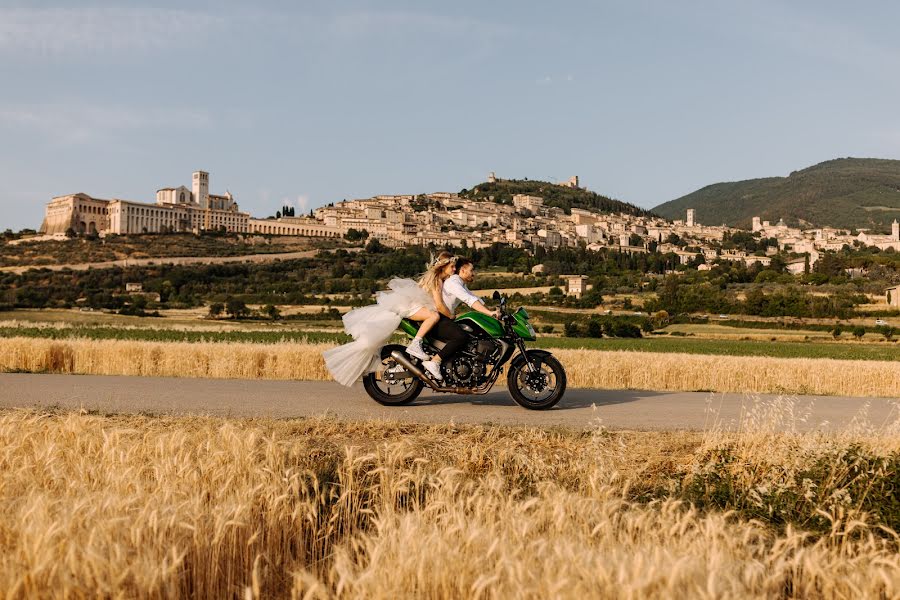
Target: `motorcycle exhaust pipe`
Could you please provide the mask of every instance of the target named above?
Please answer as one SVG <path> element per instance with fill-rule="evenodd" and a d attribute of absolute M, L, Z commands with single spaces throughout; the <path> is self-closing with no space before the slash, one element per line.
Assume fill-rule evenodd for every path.
<path fill-rule="evenodd" d="M 435 390 L 440 390 L 441 388 L 417 366 L 401 351 L 396 350 L 391 352 L 391 357 L 395 359 L 398 363 L 418 377 L 430 387 Z"/>
<path fill-rule="evenodd" d="M 395 359 L 398 363 L 418 377 L 427 385 L 435 391 L 462 394 L 467 395 L 484 393 L 469 388 L 453 387 L 446 387 L 439 384 L 429 377 L 402 352 L 396 350 L 391 352 L 391 357 Z"/>

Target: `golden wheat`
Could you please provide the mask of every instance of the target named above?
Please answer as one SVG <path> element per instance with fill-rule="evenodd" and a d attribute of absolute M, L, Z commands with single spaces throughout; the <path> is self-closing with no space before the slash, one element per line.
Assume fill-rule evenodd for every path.
<path fill-rule="evenodd" d="M 874 397 L 897 397 L 900 393 L 900 362 L 696 355 L 692 354 L 583 350 L 553 350 L 566 368 L 569 385 L 574 388 L 637 389 L 664 391 L 699 391 L 753 393 L 839 395 Z M 191 343 L 107 340 L 53 340 L 37 338 L 8 338 L 0 341 L 0 370 L 12 371 L 118 375 L 294 380 L 331 380 L 320 353 L 333 345 L 290 342 L 271 344 L 235 343 Z"/>
<path fill-rule="evenodd" d="M 776 527 L 729 510 L 703 509 L 677 497 L 681 482 L 708 467 L 710 450 L 729 449 L 738 459 L 728 465 L 736 487 L 784 480 L 785 469 L 813 467 L 826 450 L 857 448 L 878 458 L 900 451 L 898 428 L 840 434 L 772 434 L 766 424 L 775 417 L 767 413 L 743 433 L 633 433 L 547 431 L 512 428 L 426 426 L 392 423 L 345 423 L 322 419 L 281 421 L 198 418 L 99 417 L 80 413 L 0 412 L 0 587 L 8 597 L 162 597 L 427 598 L 744 597 L 896 597 L 900 592 L 900 547 L 897 536 L 859 509 L 851 487 L 840 484 L 839 469 L 827 465 L 818 480 L 822 495 L 806 511 L 827 511 L 833 526 L 814 534 L 791 525 Z M 837 509 L 827 498 L 851 498 Z M 784 413 L 784 402 L 771 405 Z"/>

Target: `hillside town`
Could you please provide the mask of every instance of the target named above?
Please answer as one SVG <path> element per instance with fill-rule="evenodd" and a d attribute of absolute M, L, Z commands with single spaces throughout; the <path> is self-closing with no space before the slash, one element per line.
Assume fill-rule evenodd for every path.
<path fill-rule="evenodd" d="M 900 250 L 900 225 L 895 219 L 890 235 L 877 235 L 865 230 L 856 233 L 827 227 L 803 230 L 754 218 L 751 235 L 764 242 L 753 252 L 724 246 L 723 241 L 743 231 L 723 225 L 698 224 L 693 209 L 688 209 L 683 220 L 670 221 L 654 216 L 638 216 L 622 213 L 604 213 L 573 207 L 568 214 L 563 209 L 547 205 L 541 195 L 513 194 L 511 204 L 497 203 L 492 195 L 475 199 L 450 192 L 375 196 L 371 198 L 346 200 L 315 209 L 307 215 L 257 218 L 241 211 L 232 194 L 210 195 L 208 172 L 193 172 L 192 186 L 158 189 L 156 204 L 95 198 L 82 193 L 57 197 L 48 202 L 40 237 L 64 238 L 80 234 L 101 236 L 215 230 L 249 234 L 374 239 L 390 247 L 431 244 L 483 248 L 499 243 L 516 247 L 553 249 L 583 245 L 592 250 L 611 249 L 631 254 L 657 251 L 676 255 L 680 264 L 705 269 L 717 259 L 767 266 L 779 252 L 801 256 L 787 261 L 788 270 L 797 274 L 815 264 L 823 251 L 858 245 Z M 577 176 L 559 185 L 581 190 Z M 489 173 L 488 183 L 502 181 L 493 173 Z"/>

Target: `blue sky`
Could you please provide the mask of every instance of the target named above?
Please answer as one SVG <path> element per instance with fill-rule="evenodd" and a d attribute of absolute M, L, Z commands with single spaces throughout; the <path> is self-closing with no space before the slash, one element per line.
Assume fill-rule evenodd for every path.
<path fill-rule="evenodd" d="M 212 193 L 232 192 L 244 210 L 263 217 L 288 202 L 304 211 L 331 201 L 387 193 L 453 192 L 483 181 L 491 170 L 504 177 L 565 180 L 576 173 L 589 189 L 649 208 L 713 182 L 779 175 L 842 155 L 900 159 L 900 3 L 665 1 L 555 2 L 364 2 L 30 2 L 0 1 L 0 228 L 37 227 L 50 197 L 80 191 L 99 197 L 154 201 L 157 188 L 189 184 L 192 170 L 208 170 Z"/>

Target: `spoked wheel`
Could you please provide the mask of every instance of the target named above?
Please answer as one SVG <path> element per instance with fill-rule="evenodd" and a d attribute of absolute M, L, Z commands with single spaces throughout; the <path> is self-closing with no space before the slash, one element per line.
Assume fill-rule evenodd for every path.
<path fill-rule="evenodd" d="M 518 404 L 526 408 L 536 410 L 543 410 L 551 408 L 561 399 L 565 391 L 567 381 L 564 369 L 560 362 L 552 356 L 530 356 L 530 360 L 538 365 L 535 372 L 530 372 L 526 363 L 511 367 L 507 379 L 509 393 Z"/>
<path fill-rule="evenodd" d="M 391 356 L 391 352 L 397 350 L 404 352 L 406 347 L 399 345 L 387 345 L 380 350 L 381 363 L 375 371 L 364 376 L 363 383 L 365 389 L 372 399 L 381 404 L 391 406 L 405 405 L 415 400 L 422 391 L 424 384 L 418 377 L 408 371 Z"/>

